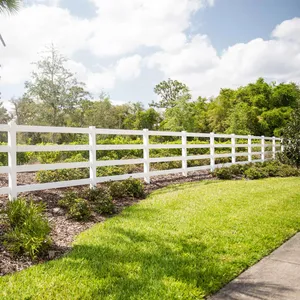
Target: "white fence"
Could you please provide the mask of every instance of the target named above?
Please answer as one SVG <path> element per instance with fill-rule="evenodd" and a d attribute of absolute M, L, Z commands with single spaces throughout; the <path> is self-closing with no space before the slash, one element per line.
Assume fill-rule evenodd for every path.
<path fill-rule="evenodd" d="M 275 154 L 281 150 L 281 140 L 275 137 L 232 135 L 208 133 L 168 132 L 163 131 L 131 130 L 100 129 L 93 127 L 85 128 L 63 127 L 44 127 L 16 125 L 13 121 L 7 125 L 0 125 L 0 132 L 7 132 L 8 138 L 8 144 L 4 146 L 0 146 L 0 152 L 4 152 L 8 153 L 8 166 L 4 166 L 0 167 L 0 173 L 8 173 L 8 186 L 0 188 L 0 194 L 8 194 L 11 200 L 17 197 L 18 193 L 25 192 L 84 185 L 89 185 L 94 188 L 98 183 L 114 180 L 123 180 L 129 178 L 144 178 L 146 183 L 150 183 L 151 176 L 163 175 L 177 173 L 182 173 L 183 176 L 187 176 L 189 172 L 204 170 L 213 170 L 218 167 L 227 166 L 237 163 L 260 162 L 271 158 L 275 158 Z M 39 184 L 17 185 L 17 172 L 31 172 L 43 170 L 68 169 L 73 169 L 75 168 L 89 168 L 89 178 L 83 179 Z M 21 165 L 17 165 L 17 152 L 24 152 L 69 151 L 89 151 L 89 162 L 43 164 Z M 17 145 L 17 132 L 38 133 L 62 133 L 85 134 L 89 135 L 89 144 L 83 145 Z M 97 161 L 96 156 L 96 151 L 119 150 L 132 150 L 137 149 L 143 150 L 143 158 L 137 159 L 113 160 L 107 160 Z M 134 164 L 143 164 L 143 172 L 130 174 L 111 176 L 97 177 L 97 167 L 128 165 Z M 97 135 L 114 135 L 139 136 L 143 138 L 143 144 L 138 144 L 98 145 L 96 141 Z M 181 149 L 182 156 L 168 157 L 150 157 L 150 149 Z M 149 136 L 168 136 L 181 138 L 182 144 L 151 144 L 149 140 Z M 150 170 L 150 163 L 167 162 L 172 161 L 181 161 L 181 168 L 166 170 Z M 200 160 L 202 159 L 210 159 L 210 165 L 188 167 L 188 160 Z M 188 155 L 188 150 L 195 148 L 205 148 L 209 149 L 209 154 L 203 155 Z M 192 144 L 188 142 L 188 138 L 200 138 L 207 139 L 207 144 Z M 224 164 L 215 164 L 217 158 L 230 158 L 232 162 Z M 225 153 L 219 154 L 214 151 L 218 148 L 229 148 L 230 153 Z M 231 143 L 221 144 L 216 143 L 216 139 L 230 139 Z M 247 148 L 248 152 L 237 152 L 236 148 Z M 246 161 L 237 161 L 236 157 L 246 156 Z M 253 147 L 259 147 L 260 152 L 253 152 Z M 253 160 L 253 156 L 259 156 L 259 159 Z M 239 140 L 246 141 L 244 144 L 238 142 Z M 266 152 L 266 148 L 272 149 Z M 251 142 L 256 139 L 256 143 Z"/>

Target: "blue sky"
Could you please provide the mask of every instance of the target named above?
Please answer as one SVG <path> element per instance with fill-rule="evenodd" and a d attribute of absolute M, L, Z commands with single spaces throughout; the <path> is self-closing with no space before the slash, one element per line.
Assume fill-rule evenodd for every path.
<path fill-rule="evenodd" d="M 12 97 L 20 97 L 24 91 L 24 81 L 28 80 L 33 67 L 31 63 L 39 58 L 38 53 L 51 43 L 55 44 L 61 53 L 69 58 L 68 66 L 86 85 L 96 99 L 102 90 L 108 92 L 115 103 L 142 101 L 146 105 L 156 97 L 153 92 L 154 86 L 162 80 L 170 77 L 184 82 L 189 86 L 194 97 L 201 95 L 207 97 L 216 96 L 222 87 L 234 88 L 252 81 L 261 76 L 267 80 L 300 82 L 300 0 L 158 0 L 154 1 L 140 0 L 116 0 L 109 2 L 105 0 L 28 0 L 17 15 L 0 17 L 0 28 L 8 47 L 0 47 L 0 61 L 2 65 L 0 88 L 5 106 Z"/>

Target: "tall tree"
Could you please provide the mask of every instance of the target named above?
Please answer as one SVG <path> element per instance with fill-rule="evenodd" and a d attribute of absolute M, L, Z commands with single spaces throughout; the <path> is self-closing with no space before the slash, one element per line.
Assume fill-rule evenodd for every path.
<path fill-rule="evenodd" d="M 0 124 L 7 124 L 7 123 L 11 118 L 8 113 L 6 108 L 4 107 L 2 102 L 0 102 Z"/>
<path fill-rule="evenodd" d="M 183 97 L 186 99 L 190 99 L 191 97 L 189 89 L 185 84 L 180 82 L 176 80 L 173 80 L 169 78 L 167 81 L 163 81 L 159 83 L 159 84 L 155 86 L 154 91 L 160 98 L 161 99 L 157 102 L 153 102 L 149 105 L 154 107 L 163 108 L 168 108 L 173 107 L 176 105 L 176 101 Z"/>
<path fill-rule="evenodd" d="M 35 63 L 36 67 L 36 71 L 33 72 L 31 80 L 26 82 L 25 85 L 26 91 L 25 96 L 33 100 L 37 103 L 41 103 L 44 105 L 41 108 L 42 119 L 46 125 L 61 126 L 65 125 L 66 115 L 67 115 L 75 111 L 78 106 L 80 101 L 88 99 L 90 97 L 89 93 L 85 90 L 85 85 L 77 80 L 74 74 L 69 71 L 65 66 L 67 59 L 58 52 L 53 45 L 46 51 L 46 55 L 39 61 Z"/>

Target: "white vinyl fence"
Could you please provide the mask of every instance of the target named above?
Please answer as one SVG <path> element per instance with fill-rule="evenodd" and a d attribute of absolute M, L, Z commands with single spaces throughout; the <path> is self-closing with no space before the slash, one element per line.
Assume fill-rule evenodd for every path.
<path fill-rule="evenodd" d="M 242 164 L 250 162 L 261 162 L 275 157 L 276 152 L 281 151 L 281 139 L 273 137 L 264 137 L 207 133 L 169 132 L 163 131 L 131 130 L 100 129 L 93 127 L 85 128 L 63 127 L 48 127 L 16 125 L 13 121 L 6 125 L 0 125 L 0 131 L 8 133 L 8 144 L 4 146 L 0 146 L 0 152 L 8 153 L 8 166 L 0 166 L 0 173 L 8 173 L 8 186 L 0 188 L 0 194 L 8 194 L 10 200 L 16 198 L 18 193 L 25 192 L 67 187 L 84 185 L 88 185 L 92 188 L 98 183 L 116 180 L 123 180 L 129 178 L 143 178 L 146 183 L 150 183 L 151 177 L 152 176 L 180 173 L 184 176 L 188 176 L 188 173 L 201 170 L 213 170 L 218 167 L 227 166 L 238 163 Z M 22 172 L 31 172 L 43 170 L 68 169 L 74 169 L 77 168 L 89 168 L 90 177 L 85 179 L 37 184 L 21 185 L 17 185 L 17 173 Z M 48 151 L 89 151 L 89 161 L 85 162 L 25 165 L 17 165 L 17 153 L 22 152 L 45 152 Z M 89 135 L 89 144 L 83 145 L 17 145 L 17 132 L 36 133 L 61 133 L 84 134 Z M 137 149 L 143 150 L 143 158 L 135 159 L 113 160 L 105 160 L 97 161 L 96 156 L 96 151 L 123 150 L 132 150 Z M 143 164 L 143 173 L 137 173 L 102 177 L 97 177 L 97 167 L 128 165 L 133 165 L 135 164 Z M 97 135 L 105 135 L 140 136 L 143 140 L 143 144 L 128 144 L 98 145 L 96 141 Z M 182 156 L 168 157 L 150 157 L 150 149 L 181 149 Z M 152 144 L 148 141 L 150 136 L 168 136 L 181 138 L 182 144 Z M 151 163 L 166 162 L 172 161 L 181 161 L 181 168 L 166 170 L 150 170 Z M 210 165 L 188 167 L 188 160 L 200 160 L 202 159 L 210 159 Z M 205 148 L 210 149 L 209 154 L 201 155 L 188 155 L 188 150 L 195 148 Z M 192 144 L 188 142 L 189 138 L 196 138 L 207 139 L 207 144 Z M 223 164 L 215 164 L 217 158 L 230 158 L 232 162 Z M 218 148 L 229 148 L 230 153 L 217 154 L 214 150 Z M 216 143 L 216 139 L 230 139 L 231 143 Z M 238 148 L 247 148 L 247 152 L 239 152 L 235 150 Z M 237 161 L 237 157 L 241 157 L 245 157 L 245 161 Z M 254 152 L 252 148 L 259 148 L 260 152 Z M 238 142 L 239 140 L 246 141 L 244 144 Z M 266 152 L 266 147 L 272 150 Z M 252 159 L 257 156 L 259 156 L 259 159 Z"/>

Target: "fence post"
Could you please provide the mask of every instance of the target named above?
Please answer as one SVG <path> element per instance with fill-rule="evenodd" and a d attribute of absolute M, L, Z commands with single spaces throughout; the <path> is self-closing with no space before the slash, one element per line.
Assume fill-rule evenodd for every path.
<path fill-rule="evenodd" d="M 272 158 L 275 159 L 276 157 L 276 140 L 274 135 L 272 138 Z"/>
<path fill-rule="evenodd" d="M 214 132 L 211 132 L 210 135 L 210 162 L 211 172 L 214 171 L 215 167 L 215 156 L 214 158 L 215 152 L 215 146 L 214 148 L 215 143 Z"/>
<path fill-rule="evenodd" d="M 144 147 L 143 152 L 144 166 L 144 181 L 148 184 L 150 184 L 150 178 L 149 174 L 150 170 L 150 166 L 149 157 L 150 159 L 149 152 L 149 136 L 148 129 L 143 129 L 143 143 Z"/>
<path fill-rule="evenodd" d="M 250 135 L 248 135 L 248 162 L 250 163 L 252 160 L 252 136 Z"/>
<path fill-rule="evenodd" d="M 8 145 L 9 149 L 8 154 L 8 163 L 9 171 L 8 176 L 9 196 L 9 200 L 12 201 L 16 198 L 17 198 L 17 174 L 16 170 L 17 162 L 17 147 L 16 138 L 17 126 L 15 122 L 16 121 L 12 121 L 8 123 L 9 127 L 8 134 Z"/>
<path fill-rule="evenodd" d="M 264 163 L 265 159 L 265 141 L 264 136 L 261 136 L 261 159 Z"/>
<path fill-rule="evenodd" d="M 90 188 L 92 189 L 96 188 L 97 183 L 96 180 L 97 176 L 97 172 L 96 161 L 97 161 L 96 154 L 96 127 L 94 126 L 90 126 L 89 129 L 89 144 L 90 148 L 89 153 L 90 173 L 90 181 L 91 179 Z"/>
<path fill-rule="evenodd" d="M 186 148 L 187 142 L 187 135 L 186 131 L 182 131 L 182 168 L 183 170 L 182 175 L 186 177 L 187 177 L 187 146 Z"/>
<path fill-rule="evenodd" d="M 235 164 L 236 162 L 236 158 L 235 153 L 236 155 L 236 150 L 235 146 L 236 148 L 236 143 L 235 134 L 231 134 L 231 138 L 232 150 L 232 164 Z"/>
<path fill-rule="evenodd" d="M 284 151 L 283 139 L 280 140 L 281 144 L 281 153 L 285 152 Z"/>

